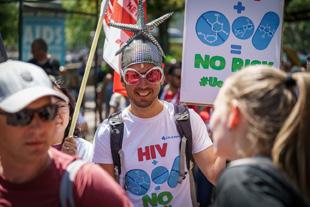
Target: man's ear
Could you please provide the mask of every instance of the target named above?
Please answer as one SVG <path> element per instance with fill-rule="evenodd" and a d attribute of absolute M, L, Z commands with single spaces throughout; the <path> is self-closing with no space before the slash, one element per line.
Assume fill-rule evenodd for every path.
<path fill-rule="evenodd" d="M 236 127 L 240 123 L 241 117 L 241 113 L 238 105 L 236 101 L 235 103 L 234 100 L 232 103 L 230 116 L 229 117 L 228 127 L 231 129 Z"/>

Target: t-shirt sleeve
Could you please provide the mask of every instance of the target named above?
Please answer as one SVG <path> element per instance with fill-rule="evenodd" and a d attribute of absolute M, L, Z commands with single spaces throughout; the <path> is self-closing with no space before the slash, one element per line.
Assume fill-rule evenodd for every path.
<path fill-rule="evenodd" d="M 81 138 L 76 138 L 77 148 L 77 153 L 80 158 L 85 161 L 90 162 L 92 161 L 93 153 L 93 147 L 92 143 L 88 141 Z"/>
<path fill-rule="evenodd" d="M 190 119 L 192 131 L 192 142 L 193 144 L 192 153 L 197 153 L 204 150 L 212 145 L 212 142 L 208 134 L 207 128 L 203 121 L 200 117 L 194 110 L 190 109 L 189 108 L 190 115 Z"/>
<path fill-rule="evenodd" d="M 108 120 L 105 120 L 99 127 L 96 132 L 95 134 L 93 146 L 93 155 L 92 162 L 96 163 L 105 164 L 113 164 L 112 156 L 111 152 L 110 143 L 110 128 L 108 122 Z"/>
<path fill-rule="evenodd" d="M 112 177 L 105 172 L 105 171 L 95 164 L 90 163 L 82 166 L 78 172 L 74 182 L 74 192 L 76 204 L 77 207 L 87 207 L 91 206 L 102 207 L 115 207 L 113 206 L 122 207 L 131 207 L 132 205 L 125 193 L 123 189 L 116 183 Z"/>

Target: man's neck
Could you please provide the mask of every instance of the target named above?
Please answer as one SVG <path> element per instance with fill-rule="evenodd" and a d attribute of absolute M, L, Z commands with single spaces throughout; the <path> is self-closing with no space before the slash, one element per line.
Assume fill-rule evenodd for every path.
<path fill-rule="evenodd" d="M 5 159 L 4 157 L 1 157 L 1 168 L 0 172 L 2 177 L 6 180 L 13 183 L 23 183 L 31 180 L 41 174 L 46 170 L 50 163 L 51 159 L 50 155 L 48 153 L 44 156 L 41 156 L 41 158 L 27 162 L 15 162 L 9 159 Z"/>
<path fill-rule="evenodd" d="M 150 118 L 155 116 L 159 114 L 163 109 L 163 102 L 157 99 L 148 107 L 138 107 L 134 105 L 131 104 L 129 107 L 129 111 L 135 115 L 136 116 L 140 118 Z"/>

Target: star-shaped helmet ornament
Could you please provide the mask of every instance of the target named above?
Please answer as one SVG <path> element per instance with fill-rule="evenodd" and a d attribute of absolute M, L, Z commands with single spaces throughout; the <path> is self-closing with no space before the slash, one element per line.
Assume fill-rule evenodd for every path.
<path fill-rule="evenodd" d="M 117 55 L 121 53 L 125 47 L 126 47 L 135 39 L 140 36 L 142 36 L 147 39 L 151 42 L 158 48 L 160 52 L 163 57 L 166 55 L 158 42 L 155 38 L 150 32 L 156 27 L 157 27 L 167 19 L 174 14 L 173 13 L 173 12 L 168 13 L 146 24 L 145 25 L 144 16 L 144 12 L 142 0 L 139 0 L 138 6 L 137 19 L 137 23 L 135 24 L 127 24 L 110 22 L 110 26 L 123 30 L 126 30 L 134 33 L 134 35 L 127 40 L 116 53 L 115 55 Z"/>

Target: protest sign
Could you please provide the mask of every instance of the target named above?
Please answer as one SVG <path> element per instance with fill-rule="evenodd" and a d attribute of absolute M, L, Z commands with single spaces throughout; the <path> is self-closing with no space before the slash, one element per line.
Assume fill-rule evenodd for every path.
<path fill-rule="evenodd" d="M 185 8 L 185 20 L 183 50 L 182 79 L 180 102 L 203 104 L 212 104 L 219 90 L 222 86 L 226 78 L 246 66 L 257 64 L 265 64 L 277 67 L 281 66 L 280 65 L 281 35 L 282 30 L 283 18 L 284 0 L 275 0 L 271 1 L 263 0 L 233 1 L 229 0 L 187 0 Z"/>

